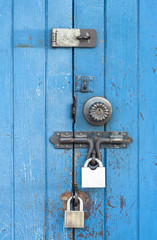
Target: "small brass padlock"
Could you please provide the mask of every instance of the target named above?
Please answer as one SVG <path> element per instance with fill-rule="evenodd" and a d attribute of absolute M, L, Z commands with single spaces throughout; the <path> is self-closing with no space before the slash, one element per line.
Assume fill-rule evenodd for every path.
<path fill-rule="evenodd" d="M 82 200 L 79 196 L 78 198 L 80 205 L 80 209 L 79 211 L 75 211 L 70 209 L 70 204 L 72 200 L 72 197 L 70 197 L 67 202 L 67 210 L 65 212 L 65 217 L 64 222 L 65 228 L 84 228 L 84 219 L 83 202 Z"/>

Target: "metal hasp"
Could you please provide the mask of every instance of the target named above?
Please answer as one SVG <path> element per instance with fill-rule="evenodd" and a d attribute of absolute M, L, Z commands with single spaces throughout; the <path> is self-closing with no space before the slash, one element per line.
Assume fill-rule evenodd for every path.
<path fill-rule="evenodd" d="M 96 46 L 96 40 L 97 36 L 96 31 L 95 29 L 74 29 L 56 28 L 52 28 L 52 46 L 53 48 L 60 47 L 76 47 L 87 48 L 91 48 Z"/>
<path fill-rule="evenodd" d="M 97 159 L 101 159 L 100 147 L 101 148 L 116 148 L 118 149 L 127 147 L 127 144 L 129 144 L 133 141 L 131 137 L 129 137 L 127 132 L 75 132 L 75 137 L 73 137 L 73 133 L 71 132 L 55 132 L 55 134 L 51 137 L 50 138 L 50 142 L 55 145 L 55 148 L 64 148 L 68 149 L 73 148 L 73 144 L 75 144 L 74 147 L 77 148 L 88 148 L 87 157 L 87 159 L 90 158 L 93 152 L 94 148 L 95 148 Z"/>

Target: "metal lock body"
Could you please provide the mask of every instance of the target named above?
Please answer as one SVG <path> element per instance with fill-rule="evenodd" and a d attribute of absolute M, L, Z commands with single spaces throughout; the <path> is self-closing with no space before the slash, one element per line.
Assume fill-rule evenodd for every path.
<path fill-rule="evenodd" d="M 89 167 L 88 166 L 92 158 L 91 158 L 87 160 L 86 161 L 83 168 L 82 166 L 82 188 L 105 188 L 105 168 L 102 163 L 99 159 L 95 158 L 95 160 L 98 164 L 98 167 L 94 170 L 93 170 Z"/>
<path fill-rule="evenodd" d="M 64 224 L 65 228 L 84 228 L 84 219 L 83 202 L 82 200 L 79 196 L 78 198 L 80 205 L 80 209 L 79 211 L 75 211 L 70 209 L 70 205 L 72 200 L 72 197 L 70 197 L 67 202 L 67 210 L 65 211 L 65 215 Z"/>
<path fill-rule="evenodd" d="M 112 107 L 109 101 L 106 99 L 102 97 L 100 97 L 96 96 L 98 97 L 93 97 L 87 100 L 85 104 L 84 103 L 83 113 L 86 120 L 88 122 L 93 125 L 99 126 L 102 125 L 106 124 L 110 119 L 112 115 Z"/>

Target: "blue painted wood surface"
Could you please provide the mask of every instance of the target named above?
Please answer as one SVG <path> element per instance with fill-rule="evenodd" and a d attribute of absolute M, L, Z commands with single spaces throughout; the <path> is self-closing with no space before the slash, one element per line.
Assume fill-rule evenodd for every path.
<path fill-rule="evenodd" d="M 47 159 L 46 157 L 47 187 L 46 226 L 46 239 L 72 239 L 72 230 L 64 228 L 64 211 L 66 208 L 66 202 L 71 195 L 72 172 L 72 150 L 59 149 L 55 149 L 53 145 L 49 141 L 49 137 L 54 134 L 55 131 L 72 131 L 71 107 L 72 99 L 72 48 L 64 49 L 65 48 L 51 49 L 51 31 L 52 27 L 67 28 L 72 28 L 72 4 L 71 0 L 61 1 L 63 0 L 57 0 L 55 1 L 47 1 L 46 15 L 47 37 L 47 44 L 46 73 L 46 90 L 47 94 L 46 99 L 46 145 Z"/>
<path fill-rule="evenodd" d="M 81 0 L 74 3 L 74 28 L 92 28 L 96 29 L 97 33 L 97 47 L 90 49 L 74 49 L 74 72 L 75 78 L 77 75 L 90 76 L 95 76 L 94 87 L 94 93 L 83 93 L 77 92 L 77 115 L 75 127 L 75 131 L 103 131 L 105 126 L 93 126 L 87 123 L 83 115 L 83 106 L 86 101 L 91 97 L 96 96 L 104 96 L 104 63 L 105 59 L 104 52 L 104 1 L 102 0 L 96 3 L 95 0 L 89 0 L 85 1 Z M 104 224 L 105 226 L 105 210 L 104 206 L 105 204 L 105 200 L 104 189 L 81 189 L 81 168 L 84 164 L 86 159 L 86 150 L 82 149 L 76 149 L 75 152 L 75 180 L 78 185 L 80 191 L 80 195 L 83 199 L 84 203 L 85 217 L 85 229 L 75 229 L 75 239 L 79 240 L 82 239 L 86 239 L 90 240 L 95 239 L 104 239 L 105 233 Z M 103 155 L 102 153 L 102 158 L 104 163 Z"/>
<path fill-rule="evenodd" d="M 14 3 L 14 185 L 15 183 L 14 194 L 15 204 L 14 211 L 14 226 L 15 232 L 14 237 L 16 240 L 37 239 L 44 239 L 45 225 L 45 202 L 46 198 L 45 157 L 45 76 L 45 15 L 44 2 L 36 0 L 30 2 L 22 0 L 22 1 L 15 0 Z M 31 42 L 35 37 L 37 45 L 32 44 Z M 40 46 L 41 43 L 44 47 Z"/>
<path fill-rule="evenodd" d="M 137 45 L 138 33 L 137 8 L 136 1 L 122 0 L 117 1 L 107 1 L 107 7 L 106 28 L 107 32 L 106 75 L 105 83 L 106 87 L 105 89 L 107 100 L 108 98 L 113 107 L 113 114 L 111 119 L 107 126 L 107 130 L 128 131 L 129 135 L 133 138 L 133 143 L 130 144 L 126 150 L 118 149 L 107 150 L 106 160 L 107 162 L 107 181 L 106 212 L 106 239 L 110 240 L 114 239 L 118 240 L 125 239 L 129 240 L 138 239 L 138 148 L 138 89 L 137 64 L 138 58 L 137 53 L 138 49 Z"/>
<path fill-rule="evenodd" d="M 7 8 L 5 3 L 1 1 L 0 4 L 0 36 L 1 34 L 0 41 L 0 106 L 0 157 L 1 155 L 0 164 L 0 239 L 8 240 L 12 239 L 14 228 L 12 228 L 13 221 L 14 217 L 13 208 L 14 201 L 13 192 L 13 130 L 13 70 L 13 66 L 12 43 L 12 1 L 10 0 L 7 3 Z"/>
<path fill-rule="evenodd" d="M 140 16 L 139 23 L 139 233 L 140 239 L 144 240 L 149 239 L 155 240 L 157 235 L 157 207 L 156 209 L 157 201 L 157 137 L 157 109 L 156 105 L 157 97 L 157 13 L 157 2 L 153 0 L 149 1 L 141 1 L 139 7 L 139 12 Z"/>
<path fill-rule="evenodd" d="M 137 1 L 121 0 L 117 1 L 71 0 L 42 1 L 38 0 L 27 1 L 9 0 L 0 2 L 0 91 L 0 151 L 1 155 L 0 166 L 0 240 L 63 240 L 78 239 L 139 240 L 156 240 L 157 210 L 156 211 L 157 197 L 156 191 L 157 167 L 156 155 L 157 113 L 156 109 L 157 93 L 156 75 L 157 69 L 157 16 L 156 18 L 157 4 L 155 0 L 146 1 Z M 113 107 L 113 115 L 107 126 L 107 130 L 128 131 L 134 142 L 124 150 L 102 150 L 102 157 L 106 170 L 106 182 L 107 186 L 106 190 L 98 189 L 81 189 L 81 167 L 84 163 L 86 156 L 86 150 L 81 149 L 69 150 L 55 149 L 49 141 L 49 137 L 56 131 L 73 131 L 73 126 L 70 111 L 76 75 L 95 76 L 94 93 L 77 93 L 77 119 L 74 127 L 75 131 L 103 131 L 105 127 L 94 127 L 86 122 L 82 113 L 83 104 L 89 98 L 97 95 L 106 97 L 111 103 Z M 95 28 L 97 32 L 97 47 L 92 49 L 67 49 L 63 48 L 51 49 L 51 31 L 52 27 L 71 28 Z M 85 229 L 64 229 L 64 212 L 67 200 L 71 194 L 73 180 L 78 184 L 80 197 L 83 197 L 85 214 Z M 71 175 L 74 163 L 74 179 Z"/>

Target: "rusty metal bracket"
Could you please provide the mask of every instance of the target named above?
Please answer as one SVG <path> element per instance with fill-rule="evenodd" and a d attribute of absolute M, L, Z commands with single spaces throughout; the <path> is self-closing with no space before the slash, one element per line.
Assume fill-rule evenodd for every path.
<path fill-rule="evenodd" d="M 95 29 L 73 29 L 57 28 L 53 28 L 52 31 L 52 46 L 53 48 L 60 47 L 78 47 L 87 48 L 91 48 L 96 46 L 96 40 L 97 36 L 96 31 Z"/>
<path fill-rule="evenodd" d="M 76 77 L 75 91 L 85 93 L 89 93 L 94 92 L 94 76 L 79 76 L 81 75 L 77 76 Z"/>
<path fill-rule="evenodd" d="M 101 159 L 100 147 L 101 148 L 114 148 L 118 149 L 123 148 L 121 149 L 127 148 L 127 145 L 131 143 L 133 141 L 131 137 L 129 137 L 127 132 L 118 132 L 114 131 L 116 132 L 75 132 L 75 137 L 73 137 L 73 133 L 71 132 L 55 132 L 55 134 L 51 137 L 50 138 L 50 142 L 55 145 L 55 148 L 64 148 L 68 149 L 73 148 L 73 143 L 75 148 L 88 148 L 87 157 L 87 159 L 91 157 L 92 155 L 93 150 L 95 149 L 97 158 Z"/>

